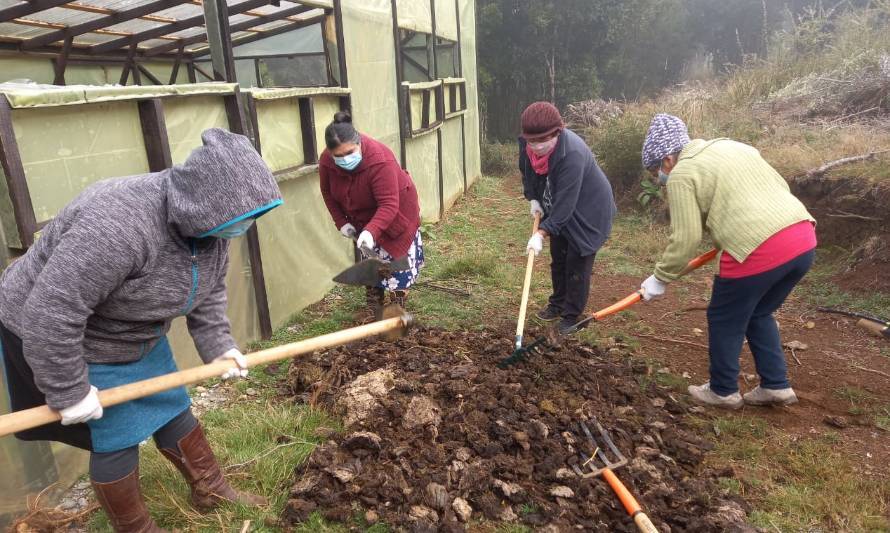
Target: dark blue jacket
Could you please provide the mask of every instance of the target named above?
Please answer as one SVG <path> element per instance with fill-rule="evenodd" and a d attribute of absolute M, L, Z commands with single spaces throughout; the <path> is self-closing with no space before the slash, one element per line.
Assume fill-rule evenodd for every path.
<path fill-rule="evenodd" d="M 563 129 L 549 161 L 549 176 L 538 175 L 532 167 L 526 152 L 526 141 L 520 137 L 519 167 L 522 173 L 524 195 L 527 200 L 538 200 L 544 209 L 545 214 L 540 227 L 551 235 L 561 236 L 567 239 L 574 250 L 584 257 L 596 253 L 609 237 L 613 218 L 617 211 L 611 185 L 596 161 L 589 147 L 578 135 L 568 129 Z"/>

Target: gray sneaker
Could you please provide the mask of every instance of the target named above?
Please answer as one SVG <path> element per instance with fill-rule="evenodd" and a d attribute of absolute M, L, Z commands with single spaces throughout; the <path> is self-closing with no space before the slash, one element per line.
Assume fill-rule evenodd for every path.
<path fill-rule="evenodd" d="M 699 386 L 689 386 L 688 391 L 694 401 L 701 404 L 714 406 L 733 410 L 741 408 L 744 404 L 742 397 L 738 392 L 725 396 L 720 396 L 711 390 L 709 382 Z"/>
<path fill-rule="evenodd" d="M 766 406 L 775 405 L 782 406 L 791 405 L 797 403 L 798 399 L 792 388 L 778 389 L 766 389 L 759 386 L 744 395 L 744 402 L 749 405 L 760 406 Z"/>
<path fill-rule="evenodd" d="M 561 312 L 560 310 L 552 306 L 549 305 L 543 309 L 539 310 L 535 315 L 539 320 L 546 322 L 551 322 L 556 320 L 560 318 Z"/>

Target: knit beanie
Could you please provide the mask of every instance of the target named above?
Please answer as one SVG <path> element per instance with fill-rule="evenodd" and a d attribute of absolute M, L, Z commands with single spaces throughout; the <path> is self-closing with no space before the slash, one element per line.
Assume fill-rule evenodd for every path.
<path fill-rule="evenodd" d="M 559 111 L 551 102 L 539 101 L 531 104 L 523 111 L 521 118 L 522 136 L 527 139 L 541 137 L 548 135 L 564 127 L 563 121 Z"/>
<path fill-rule="evenodd" d="M 646 136 L 642 151 L 642 162 L 644 167 L 648 169 L 660 164 L 664 157 L 680 151 L 690 140 L 686 125 L 680 118 L 666 114 L 657 114 L 653 119 Z"/>

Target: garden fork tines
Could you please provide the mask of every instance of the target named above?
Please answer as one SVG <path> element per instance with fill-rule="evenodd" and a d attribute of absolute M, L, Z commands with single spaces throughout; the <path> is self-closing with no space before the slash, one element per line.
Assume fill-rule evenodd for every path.
<path fill-rule="evenodd" d="M 645 533 L 658 533 L 648 516 L 644 513 L 635 498 L 612 471 L 627 464 L 627 460 L 614 443 L 608 433 L 596 418 L 591 418 L 590 422 L 598 432 L 601 440 L 597 441 L 585 421 L 580 421 L 579 425 L 590 448 L 589 455 L 584 451 L 579 451 L 581 458 L 580 467 L 578 464 L 572 465 L 574 471 L 580 476 L 586 478 L 602 476 L 617 495 L 628 513 L 634 521 L 639 531 Z M 597 461 L 597 457 L 603 466 L 599 467 Z M 590 472 L 584 472 L 585 467 Z"/>
<path fill-rule="evenodd" d="M 581 466 L 573 465 L 573 468 L 577 474 L 585 478 L 601 476 L 605 469 L 615 470 L 627 464 L 627 460 L 616 446 L 608 434 L 595 417 L 590 420 L 600 434 L 602 443 L 606 448 L 604 449 L 592 434 L 587 424 L 583 421 L 578 423 L 591 448 L 591 452 L 588 456 L 584 451 L 579 451 L 582 461 Z M 603 466 L 598 468 L 597 457 Z M 584 472 L 584 467 L 589 468 L 589 472 Z M 614 460 L 610 459 L 610 454 Z"/>

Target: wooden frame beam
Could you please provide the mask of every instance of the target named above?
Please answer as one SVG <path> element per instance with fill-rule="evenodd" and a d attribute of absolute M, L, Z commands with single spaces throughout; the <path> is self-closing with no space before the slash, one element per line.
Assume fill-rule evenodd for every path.
<path fill-rule="evenodd" d="M 343 22 L 342 5 L 342 0 L 333 0 L 335 29 L 336 36 L 339 76 L 339 85 L 342 87 L 349 87 L 348 76 L 348 70 L 346 62 L 345 43 L 345 34 Z M 326 60 L 330 65 L 330 60 Z"/>
<path fill-rule="evenodd" d="M 105 16 L 32 38 L 25 41 L 21 44 L 22 50 L 30 50 L 62 40 L 131 20 L 186 3 L 191 3 L 191 0 L 160 0 L 128 9 L 111 13 Z"/>
<path fill-rule="evenodd" d="M 5 97 L 0 96 L 0 163 L 6 178 L 10 199 L 13 206 L 14 217 L 18 231 L 18 238 L 22 248 L 26 249 L 34 243 L 34 234 L 37 230 L 37 223 L 22 161 L 12 124 L 12 108 Z"/>
<path fill-rule="evenodd" d="M 26 17 L 35 13 L 65 4 L 71 0 L 31 0 L 26 3 L 6 8 L 0 11 L 0 23 L 10 21 L 17 18 Z"/>
<path fill-rule="evenodd" d="M 403 89 L 404 73 L 401 59 L 402 57 L 400 29 L 398 25 L 398 15 L 397 0 L 391 0 L 391 13 L 395 48 L 396 84 L 396 93 L 398 101 L 400 150 L 400 162 L 403 169 L 406 165 L 406 138 L 411 129 L 410 104 L 410 91 Z"/>
<path fill-rule="evenodd" d="M 159 172 L 173 166 L 171 153 L 162 100 L 157 98 L 146 100 L 140 100 L 137 105 L 149 168 L 150 172 Z"/>
<path fill-rule="evenodd" d="M 300 116 L 302 138 L 303 142 L 304 164 L 316 164 L 318 161 L 318 150 L 316 137 L 315 133 L 316 129 L 314 113 L 314 103 L 311 97 L 300 97 L 298 101 Z"/>
<path fill-rule="evenodd" d="M 65 78 L 65 71 L 67 66 L 68 60 L 73 42 L 73 38 L 66 38 L 64 44 L 62 52 L 54 61 L 54 78 L 53 85 L 66 85 Z"/>
<path fill-rule="evenodd" d="M 261 21 L 255 20 L 248 20 L 230 25 L 230 33 L 248 30 L 253 27 L 276 21 L 307 12 L 315 8 L 307 6 L 300 6 L 264 16 Z M 185 38 L 149 49 L 145 51 L 145 56 L 152 56 L 164 53 L 182 47 L 207 41 L 207 33 L 205 32 L 197 35 Z M 267 36 L 272 32 L 262 32 Z M 234 46 L 239 43 L 233 43 Z"/>
<path fill-rule="evenodd" d="M 204 25 L 205 21 L 204 14 L 182 19 L 172 24 L 168 24 L 140 32 L 127 37 L 116 39 L 90 47 L 90 51 L 97 54 L 106 52 L 142 42 L 146 40 L 154 39 L 186 29 Z M 269 0 L 248 0 L 232 7 L 228 14 L 232 15 L 237 14 L 269 4 Z M 173 49 L 179 46 L 177 40 L 175 45 Z"/>

